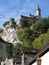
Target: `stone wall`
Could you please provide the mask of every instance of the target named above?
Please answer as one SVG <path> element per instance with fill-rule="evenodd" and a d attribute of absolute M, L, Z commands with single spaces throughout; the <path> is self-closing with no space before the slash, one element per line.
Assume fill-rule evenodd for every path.
<path fill-rule="evenodd" d="M 0 58 L 1 60 L 5 60 L 7 58 L 11 58 L 13 56 L 12 51 L 12 45 L 11 44 L 7 44 L 3 42 L 0 42 Z"/>

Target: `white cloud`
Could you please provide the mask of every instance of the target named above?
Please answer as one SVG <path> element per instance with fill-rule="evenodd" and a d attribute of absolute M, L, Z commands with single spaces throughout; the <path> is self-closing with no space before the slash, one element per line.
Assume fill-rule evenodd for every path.
<path fill-rule="evenodd" d="M 12 17 L 13 17 L 17 19 L 19 18 L 22 13 L 23 15 L 27 13 L 28 14 L 31 12 L 35 12 L 33 10 L 35 9 L 35 5 L 33 1 L 31 0 L 25 0 L 25 2 L 21 2 L 21 0 L 14 0 L 16 1 L 12 0 L 9 0 L 5 2 L 0 4 L 0 21 L 2 21 L 3 24 L 3 21 L 10 19 Z M 2 23 L 0 23 L 0 24 L 1 24 Z"/>

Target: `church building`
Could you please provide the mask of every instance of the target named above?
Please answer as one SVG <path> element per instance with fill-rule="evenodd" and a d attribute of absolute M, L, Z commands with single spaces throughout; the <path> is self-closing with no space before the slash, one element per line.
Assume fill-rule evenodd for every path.
<path fill-rule="evenodd" d="M 41 18 L 41 10 L 39 6 L 39 4 L 36 10 L 36 15 L 32 15 L 30 12 L 29 16 L 27 16 L 21 15 L 19 20 L 17 20 L 17 25 L 20 26 L 20 21 L 25 21 L 34 23 Z"/>

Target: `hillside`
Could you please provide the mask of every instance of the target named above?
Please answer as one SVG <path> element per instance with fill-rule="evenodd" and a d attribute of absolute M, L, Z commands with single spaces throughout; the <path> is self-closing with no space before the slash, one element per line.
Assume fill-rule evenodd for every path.
<path fill-rule="evenodd" d="M 4 41 L 6 41 L 12 43 L 14 45 L 17 43 L 21 43 L 18 39 L 16 34 L 17 34 L 18 29 L 16 25 L 15 19 L 13 18 L 11 18 L 10 21 L 7 21 L 3 24 L 3 28 L 0 28 L 0 35 Z"/>
<path fill-rule="evenodd" d="M 25 47 L 33 47 L 32 44 L 33 44 L 35 39 L 39 37 L 40 37 L 40 35 L 47 33 L 47 32 L 49 28 L 49 18 L 43 18 L 41 19 L 37 20 L 39 21 L 35 21 L 37 22 L 33 24 L 32 22 L 31 25 L 27 27 L 23 26 L 25 27 L 22 27 L 23 29 L 17 32 L 18 39 L 22 42 L 23 40 L 23 42 L 22 46 Z M 24 23 L 23 22 L 23 24 L 24 24 Z M 30 24 L 30 23 L 29 22 L 29 24 Z M 31 27 L 32 27 L 32 28 L 31 29 Z M 41 44 L 41 43 L 40 42 L 40 44 Z"/>
<path fill-rule="evenodd" d="M 22 47 L 30 48 L 34 48 L 41 49 L 45 44 L 49 42 L 49 18 L 44 18 L 40 19 L 33 24 L 32 22 L 31 25 L 30 25 L 27 27 L 23 26 L 25 27 L 21 27 L 23 28 L 17 32 L 17 36 L 20 41 L 24 43 L 21 44 Z M 15 53 L 17 54 L 18 51 L 20 47 L 20 44 L 19 44 L 15 46 L 14 49 Z M 23 24 L 24 24 L 24 23 L 23 22 Z M 17 52 L 16 53 L 16 51 L 17 51 Z M 30 23 L 29 23 L 29 24 L 30 24 Z"/>
<path fill-rule="evenodd" d="M 23 47 L 32 48 L 36 48 L 40 49 L 41 48 L 48 42 L 49 42 L 49 18 L 42 18 L 36 21 L 35 22 L 35 23 L 25 21 L 21 21 L 20 19 L 20 24 L 19 22 L 20 26 L 16 24 L 16 22 L 14 18 L 11 18 L 10 21 L 6 21 L 3 25 L 3 29 L 0 29 L 0 35 L 2 33 L 1 37 L 6 41 L 13 43 L 13 46 L 15 42 L 14 51 L 14 53 L 18 54 L 17 53 L 20 47 L 20 45 Z"/>

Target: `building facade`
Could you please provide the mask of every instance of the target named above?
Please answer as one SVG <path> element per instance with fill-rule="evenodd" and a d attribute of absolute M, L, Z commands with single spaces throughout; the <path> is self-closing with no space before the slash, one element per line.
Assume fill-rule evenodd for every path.
<path fill-rule="evenodd" d="M 13 45 L 11 43 L 5 42 L 0 36 L 0 64 L 1 62 L 1 61 L 5 61 L 6 57 L 7 58 L 9 59 L 13 57 L 13 52 L 12 51 Z"/>
<path fill-rule="evenodd" d="M 36 15 L 29 14 L 29 16 L 25 16 L 21 15 L 19 20 L 17 20 L 17 24 L 20 28 L 21 24 L 20 26 L 20 21 L 24 21 L 25 22 L 26 21 L 30 23 L 30 22 L 34 23 L 41 18 L 41 10 L 39 6 L 39 4 L 36 10 Z"/>

